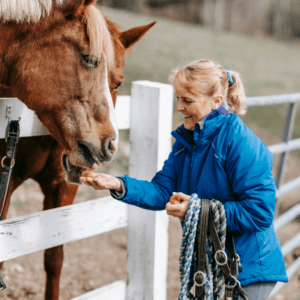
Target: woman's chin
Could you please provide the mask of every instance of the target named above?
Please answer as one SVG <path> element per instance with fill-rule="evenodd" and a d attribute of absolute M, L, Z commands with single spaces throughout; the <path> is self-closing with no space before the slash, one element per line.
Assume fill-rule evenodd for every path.
<path fill-rule="evenodd" d="M 195 124 L 192 122 L 188 120 L 185 120 L 184 123 L 184 128 L 188 130 L 194 130 Z"/>

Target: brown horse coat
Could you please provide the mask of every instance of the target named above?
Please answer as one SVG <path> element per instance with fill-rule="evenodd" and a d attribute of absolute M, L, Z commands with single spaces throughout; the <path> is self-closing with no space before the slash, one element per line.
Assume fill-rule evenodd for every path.
<path fill-rule="evenodd" d="M 90 17 L 85 14 L 88 8 L 95 1 L 70 1 L 61 9 L 54 8 L 54 4 L 49 10 L 49 14 L 41 18 L 36 24 L 32 20 L 27 24 L 12 23 L 2 20 L 0 38 L 0 97 L 17 97 L 29 107 L 35 111 L 51 135 L 47 136 L 20 138 L 15 167 L 9 193 L 9 198 L 14 190 L 28 178 L 32 178 L 38 182 L 45 197 L 44 202 L 44 209 L 48 209 L 72 204 L 75 197 L 78 186 L 67 182 L 78 182 L 78 176 L 83 168 L 89 168 L 105 161 L 109 161 L 116 147 L 113 142 L 116 134 L 115 129 L 108 117 L 110 108 L 105 98 L 97 98 L 99 94 L 104 94 L 105 71 L 106 67 L 107 88 L 114 106 L 115 104 L 119 86 L 123 81 L 124 58 L 126 50 L 133 46 L 155 23 L 137 27 L 121 32 L 118 25 L 104 17 L 113 48 L 102 45 L 100 53 L 93 45 L 89 45 L 89 36 L 86 32 L 86 27 L 93 26 L 81 17 Z M 45 295 L 45 300 L 59 300 L 59 283 L 63 257 L 63 245 L 45 251 L 45 268 L 47 275 Z M 91 112 L 86 123 L 93 124 L 84 131 L 73 119 L 78 120 L 84 116 L 80 110 Z M 72 67 L 54 69 L 54 62 L 64 64 L 64 59 L 71 63 Z M 13 48 L 7 51 L 8 47 L 3 41 L 9 41 L 12 35 L 17 41 Z M 4 156 L 6 145 L 3 138 L 0 142 L 0 157 Z M 29 40 L 35 38 L 39 41 L 34 47 L 29 47 Z M 62 40 L 67 40 L 67 47 L 60 48 Z M 82 44 L 84 49 L 78 54 L 77 46 Z M 67 160 L 68 166 L 63 166 L 61 158 L 67 156 L 63 163 Z M 69 101 L 77 101 L 81 105 L 75 106 Z M 100 153 L 103 147 L 110 153 Z M 89 53 L 88 57 L 83 57 L 81 52 Z M 36 49 L 37 45 L 43 47 L 40 52 Z M 41 74 L 41 63 L 46 74 Z M 110 58 L 108 51 L 112 51 L 114 57 Z M 97 15 L 93 8 L 89 13 Z M 87 125 L 78 121 L 82 128 Z M 27 61 L 26 55 L 34 57 Z M 61 87 L 57 90 L 53 90 L 57 85 Z M 5 217 L 8 209 L 8 204 L 5 210 Z M 20 50 L 18 55 L 17 48 L 21 46 Z M 103 65 L 103 59 L 108 63 Z M 49 33 L 44 40 L 45 33 Z M 18 58 L 25 55 L 25 59 Z M 97 38 L 96 32 L 93 39 Z M 69 119 L 64 116 L 69 114 Z M 98 112 L 93 115 L 94 110 Z"/>

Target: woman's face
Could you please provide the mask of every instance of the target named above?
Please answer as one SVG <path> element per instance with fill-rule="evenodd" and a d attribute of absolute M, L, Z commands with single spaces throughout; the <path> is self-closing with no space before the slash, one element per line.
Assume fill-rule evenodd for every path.
<path fill-rule="evenodd" d="M 176 93 L 176 97 L 177 101 L 176 108 L 177 111 L 182 113 L 184 117 L 184 127 L 189 130 L 193 130 L 197 122 L 198 122 L 211 112 L 214 104 L 213 100 L 210 97 L 203 95 L 196 97 L 190 94 L 184 94 Z"/>

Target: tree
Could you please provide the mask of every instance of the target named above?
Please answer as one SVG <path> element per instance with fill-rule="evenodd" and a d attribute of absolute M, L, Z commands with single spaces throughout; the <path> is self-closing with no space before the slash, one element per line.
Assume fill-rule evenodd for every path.
<path fill-rule="evenodd" d="M 277 0 L 273 8 L 272 23 L 272 30 L 275 36 L 279 39 L 288 40 L 292 38 L 293 36 L 293 30 L 292 13 L 291 8 L 292 10 L 292 0 Z"/>

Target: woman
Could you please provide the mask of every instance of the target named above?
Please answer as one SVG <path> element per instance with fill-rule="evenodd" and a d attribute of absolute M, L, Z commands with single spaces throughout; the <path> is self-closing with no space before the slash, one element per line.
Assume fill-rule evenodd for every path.
<path fill-rule="evenodd" d="M 171 133 L 176 140 L 168 159 L 164 163 L 163 169 L 156 174 L 151 182 L 137 180 L 126 175 L 119 178 L 104 174 L 96 174 L 86 171 L 81 179 L 83 183 L 92 186 L 96 189 L 110 189 L 113 197 L 126 203 L 153 210 L 161 210 L 166 208 L 168 214 L 184 220 L 190 195 L 197 192 L 199 198 L 218 199 L 224 204 L 227 222 L 227 230 L 233 232 L 236 250 L 240 257 L 243 269 L 240 273 L 238 279 L 248 295 L 249 299 L 267 299 L 277 281 L 288 281 L 286 273 L 280 244 L 273 226 L 273 218 L 275 207 L 275 195 L 276 191 L 272 174 L 272 154 L 260 139 L 234 114 L 229 114 L 222 104 L 226 100 L 231 112 L 245 114 L 245 94 L 243 85 L 238 73 L 224 70 L 221 65 L 208 60 L 199 60 L 191 63 L 180 69 L 173 70 L 170 76 L 170 81 L 174 87 L 177 98 L 176 110 L 184 115 L 184 123 Z M 173 192 L 178 192 L 183 202 L 179 204 L 171 204 L 169 200 Z"/>

